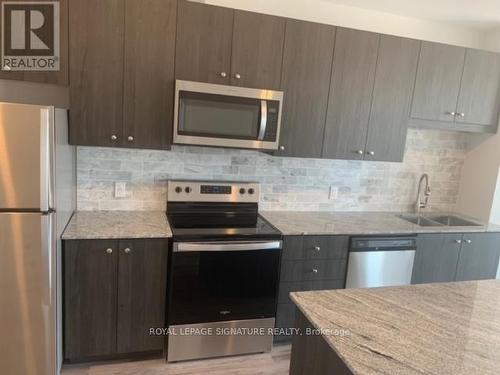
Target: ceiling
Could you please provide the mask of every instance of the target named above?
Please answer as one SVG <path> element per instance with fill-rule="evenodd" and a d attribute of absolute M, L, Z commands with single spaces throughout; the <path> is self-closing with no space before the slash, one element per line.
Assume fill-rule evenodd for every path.
<path fill-rule="evenodd" d="M 343 5 L 356 7 L 384 12 L 409 17 L 418 18 L 431 21 L 444 22 L 461 26 L 485 30 L 500 28 L 500 0 L 324 0 L 322 1 Z"/>

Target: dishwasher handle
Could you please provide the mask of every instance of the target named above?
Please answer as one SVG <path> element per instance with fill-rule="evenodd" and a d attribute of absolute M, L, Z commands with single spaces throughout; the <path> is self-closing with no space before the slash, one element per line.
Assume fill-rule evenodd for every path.
<path fill-rule="evenodd" d="M 353 252 L 380 251 L 392 251 L 411 250 L 415 250 L 417 246 L 417 240 L 415 236 L 409 237 L 369 237 L 353 238 L 351 244 L 350 251 Z"/>

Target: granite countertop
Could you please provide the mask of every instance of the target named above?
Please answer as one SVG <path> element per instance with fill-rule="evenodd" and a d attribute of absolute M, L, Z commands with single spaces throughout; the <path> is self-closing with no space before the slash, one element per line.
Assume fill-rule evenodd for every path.
<path fill-rule="evenodd" d="M 165 212 L 155 211 L 77 211 L 73 215 L 69 223 L 62 236 L 62 240 L 81 239 L 107 239 L 122 238 L 126 239 L 139 238 L 166 238 L 173 237 Z"/>
<path fill-rule="evenodd" d="M 385 212 L 351 212 L 291 211 L 266 211 L 261 213 L 266 219 L 285 235 L 362 235 L 432 233 L 455 233 L 478 232 L 500 232 L 500 226 L 492 224 L 482 224 L 479 226 L 449 226 L 423 227 L 407 221 L 399 217 L 402 213 L 393 212 L 389 213 Z M 463 218 L 470 219 L 462 215 L 455 215 Z M 478 223 L 478 220 L 472 220 Z"/>
<path fill-rule="evenodd" d="M 326 341 L 354 374 L 500 374 L 500 280 L 470 282 L 426 284 L 400 287 L 291 293 L 291 298 L 313 326 L 321 331 Z M 331 333 L 342 329 L 349 333 L 342 335 Z"/>

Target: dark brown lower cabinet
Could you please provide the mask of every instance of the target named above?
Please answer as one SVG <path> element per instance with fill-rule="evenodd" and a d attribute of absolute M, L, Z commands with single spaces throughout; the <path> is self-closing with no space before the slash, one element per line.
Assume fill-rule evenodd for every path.
<path fill-rule="evenodd" d="M 278 304 L 276 320 L 276 328 L 280 329 L 280 334 L 275 336 L 275 342 L 287 341 L 291 339 L 289 328 L 293 328 L 295 320 L 295 306 L 289 297 L 290 292 L 332 289 L 342 289 L 345 285 L 349 240 L 349 236 L 285 236 L 284 242 L 281 267 Z"/>
<path fill-rule="evenodd" d="M 149 328 L 164 327 L 165 320 L 166 281 L 168 242 L 163 239 L 140 239 L 138 240 L 75 240 L 65 241 L 64 250 L 64 357 L 67 362 L 75 362 L 129 354 L 161 352 L 163 348 L 164 337 L 149 336 Z"/>

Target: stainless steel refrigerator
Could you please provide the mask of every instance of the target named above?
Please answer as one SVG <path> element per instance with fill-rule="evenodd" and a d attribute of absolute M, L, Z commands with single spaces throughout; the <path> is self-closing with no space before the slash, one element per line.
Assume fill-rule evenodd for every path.
<path fill-rule="evenodd" d="M 61 251 L 60 237 L 74 209 L 75 199 L 75 148 L 68 145 L 67 111 L 46 106 L 0 103 L 0 349 L 0 374 L 33 375 L 51 375 L 59 373 L 62 356 Z"/>

